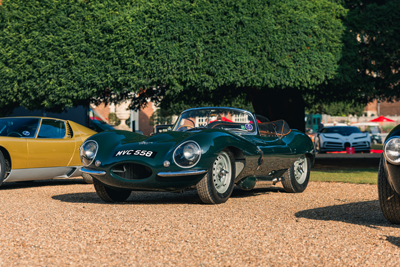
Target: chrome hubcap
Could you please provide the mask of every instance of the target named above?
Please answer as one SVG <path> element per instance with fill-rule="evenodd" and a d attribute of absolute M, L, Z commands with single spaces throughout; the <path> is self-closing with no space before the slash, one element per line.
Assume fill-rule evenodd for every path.
<path fill-rule="evenodd" d="M 306 165 L 308 164 L 307 161 L 306 157 L 304 155 L 298 159 L 294 164 L 294 175 L 296 180 L 299 184 L 303 184 L 305 182 L 307 175 L 308 166 Z"/>
<path fill-rule="evenodd" d="M 221 194 L 225 193 L 229 187 L 231 182 L 231 166 L 230 159 L 227 153 L 225 152 L 221 152 L 221 153 L 214 162 L 212 175 L 213 177 L 213 183 L 217 192 Z"/>

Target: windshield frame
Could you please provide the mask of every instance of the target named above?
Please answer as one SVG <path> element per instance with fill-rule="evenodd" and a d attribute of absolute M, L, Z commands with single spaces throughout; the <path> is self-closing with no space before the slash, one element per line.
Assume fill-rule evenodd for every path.
<path fill-rule="evenodd" d="M 245 131 L 229 130 L 229 132 L 233 132 L 237 134 L 256 135 L 258 135 L 259 131 L 257 120 L 255 118 L 254 114 L 246 110 L 241 109 L 237 108 L 225 107 L 202 107 L 198 108 L 194 108 L 185 110 L 180 114 L 178 118 L 173 125 L 172 130 L 172 131 L 176 131 L 177 126 L 179 122 L 180 122 L 183 115 L 188 112 L 198 111 L 205 110 L 224 110 L 237 112 L 241 113 L 245 113 L 247 115 L 251 117 L 254 125 L 254 130 L 252 131 Z M 196 129 L 208 129 L 206 128 L 200 127 L 196 127 Z M 210 114 L 211 112 L 207 113 Z"/>

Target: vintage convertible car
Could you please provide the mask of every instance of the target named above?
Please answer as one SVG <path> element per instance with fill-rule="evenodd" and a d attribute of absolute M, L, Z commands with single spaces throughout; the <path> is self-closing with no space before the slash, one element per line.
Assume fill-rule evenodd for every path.
<path fill-rule="evenodd" d="M 354 126 L 326 126 L 318 132 L 317 132 L 314 138 L 315 150 L 318 153 L 324 153 L 328 151 L 346 151 L 346 148 L 351 147 L 355 148 L 355 152 L 361 152 L 370 153 L 371 145 L 371 136 L 367 133 L 362 133 L 361 130 Z"/>
<path fill-rule="evenodd" d="M 79 147 L 88 137 L 96 133 L 96 132 L 74 122 L 59 119 L 43 117 L 9 117 L 5 118 L 0 118 L 0 185 L 4 182 L 27 181 L 51 179 L 56 178 L 81 176 L 80 168 L 82 167 L 79 156 Z M 83 179 L 90 183 L 92 177 L 85 174 Z"/>
<path fill-rule="evenodd" d="M 394 224 L 400 224 L 400 125 L 398 125 L 389 133 L 383 145 L 383 153 L 381 157 L 378 174 L 378 192 L 381 209 L 385 218 L 390 222 Z"/>
<path fill-rule="evenodd" d="M 180 191 L 190 188 L 196 188 L 201 199 L 205 203 L 219 204 L 227 201 L 233 190 L 234 185 L 246 190 L 254 188 L 257 180 L 268 180 L 274 183 L 281 181 L 286 192 L 304 192 L 309 181 L 310 169 L 314 161 L 313 143 L 308 136 L 299 131 L 291 129 L 284 120 L 271 122 L 266 118 L 241 109 L 217 107 L 213 108 L 196 108 L 183 111 L 171 130 L 148 137 L 125 131 L 110 131 L 97 134 L 87 139 L 82 145 L 80 151 L 81 159 L 84 166 L 81 171 L 92 175 L 95 189 L 100 198 L 107 202 L 125 201 L 134 190 Z"/>

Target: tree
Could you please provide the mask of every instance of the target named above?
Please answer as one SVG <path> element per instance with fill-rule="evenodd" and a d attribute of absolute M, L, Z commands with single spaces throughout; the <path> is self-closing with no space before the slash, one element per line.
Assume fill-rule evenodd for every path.
<path fill-rule="evenodd" d="M 274 119 L 285 118 L 292 127 L 304 130 L 304 97 L 322 90 L 320 86 L 336 76 L 342 48 L 341 39 L 344 29 L 341 19 L 347 12 L 341 5 L 327 0 L 301 1 L 289 0 L 175 0 L 165 1 L 157 0 L 119 1 L 47 0 L 38 5 L 34 2 L 21 0 L 5 0 L 0 8 L 0 81 L 3 86 L 0 95 L 0 107 L 23 106 L 30 109 L 38 108 L 61 109 L 82 103 L 89 99 L 115 101 L 137 93 L 131 107 L 138 108 L 149 100 L 160 101 L 171 108 L 185 104 L 191 106 L 206 103 L 216 105 L 233 101 L 243 103 L 250 100 L 256 112 Z"/>
<path fill-rule="evenodd" d="M 349 11 L 343 21 L 346 29 L 342 39 L 343 47 L 342 56 L 339 62 L 339 66 L 338 73 L 334 79 L 330 80 L 328 85 L 324 85 L 329 93 L 325 95 L 332 101 L 343 100 L 348 101 L 356 101 L 360 103 L 366 103 L 374 99 L 379 98 L 385 100 L 398 100 L 400 93 L 400 6 L 400 0 L 339 0 Z"/>

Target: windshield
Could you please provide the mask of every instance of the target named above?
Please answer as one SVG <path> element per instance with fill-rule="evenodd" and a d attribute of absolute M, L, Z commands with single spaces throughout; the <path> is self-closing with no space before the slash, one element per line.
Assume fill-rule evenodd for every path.
<path fill-rule="evenodd" d="M 369 132 L 373 133 L 374 134 L 379 134 L 380 132 L 379 128 L 376 126 L 370 126 L 369 128 Z"/>
<path fill-rule="evenodd" d="M 37 130 L 39 122 L 39 118 L 2 118 L 4 119 L 0 119 L 0 136 L 21 137 L 29 137 L 34 138 Z"/>
<path fill-rule="evenodd" d="M 339 126 L 335 127 L 328 127 L 323 129 L 322 132 L 323 133 L 337 133 L 343 135 L 349 135 L 355 133 L 361 133 L 360 129 L 356 128 L 358 127 L 350 126 Z"/>
<path fill-rule="evenodd" d="M 247 111 L 235 109 L 223 108 L 206 108 L 202 109 L 193 109 L 185 111 L 181 114 L 174 126 L 173 131 L 189 131 L 197 129 L 222 129 L 232 131 L 247 133 L 251 133 L 255 131 L 255 126 L 253 117 L 251 113 Z"/>

